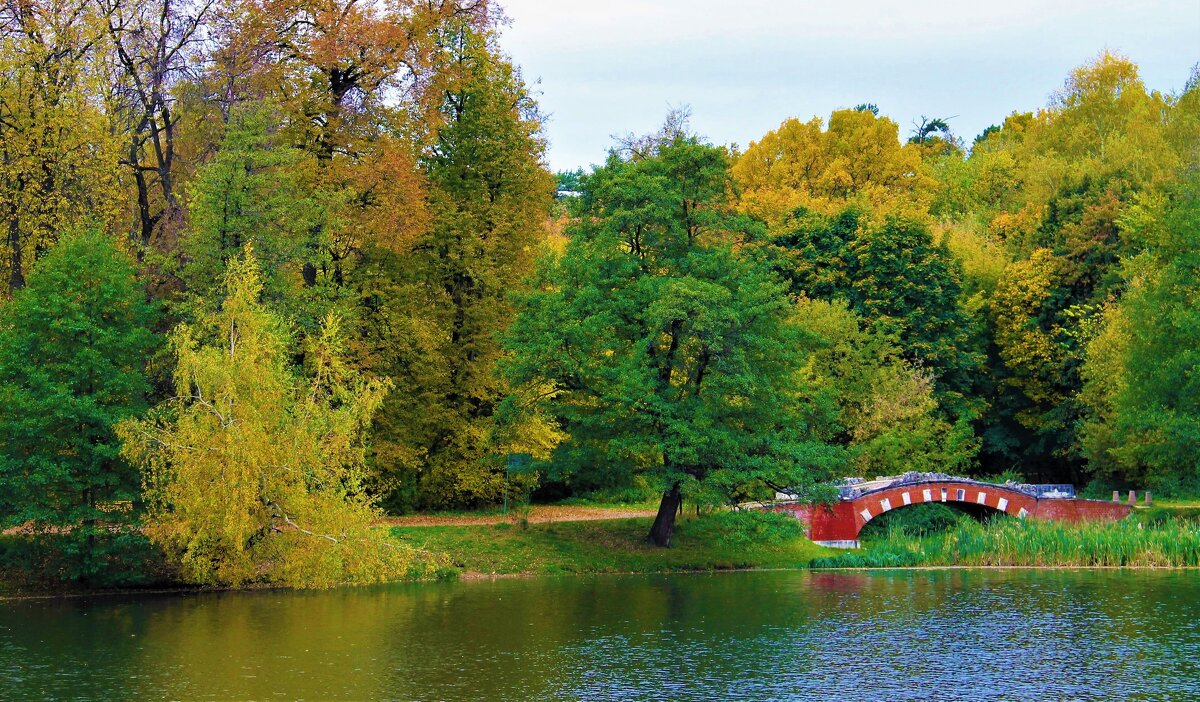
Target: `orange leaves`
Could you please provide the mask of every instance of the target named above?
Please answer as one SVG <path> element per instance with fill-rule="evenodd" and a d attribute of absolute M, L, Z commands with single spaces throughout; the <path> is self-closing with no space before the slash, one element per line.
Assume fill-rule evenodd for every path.
<path fill-rule="evenodd" d="M 403 252 L 430 227 L 430 216 L 425 203 L 425 179 L 418 170 L 410 148 L 396 139 L 381 139 L 373 144 L 373 150 L 355 163 L 342 162 L 334 167 L 344 179 L 343 186 L 353 192 L 353 207 L 347 209 L 350 220 L 345 227 L 359 240 L 356 248 L 375 246 L 397 253 Z"/>

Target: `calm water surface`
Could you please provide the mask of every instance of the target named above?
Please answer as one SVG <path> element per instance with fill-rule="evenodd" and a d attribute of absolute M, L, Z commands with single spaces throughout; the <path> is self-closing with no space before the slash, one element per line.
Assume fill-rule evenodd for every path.
<path fill-rule="evenodd" d="M 0 699 L 120 699 L 684 700 L 1125 699 L 1200 700 L 1200 573 L 1137 571 L 967 571 L 780 572 L 530 579 L 406 585 L 312 593 L 269 592 L 0 602 Z"/>

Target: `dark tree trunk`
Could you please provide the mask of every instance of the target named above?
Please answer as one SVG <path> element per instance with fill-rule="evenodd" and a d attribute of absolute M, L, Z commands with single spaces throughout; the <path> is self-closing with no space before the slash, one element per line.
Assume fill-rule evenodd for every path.
<path fill-rule="evenodd" d="M 7 241 L 10 248 L 10 279 L 9 284 L 10 292 L 14 292 L 24 286 L 23 266 L 19 222 L 15 214 L 9 221 Z"/>
<path fill-rule="evenodd" d="M 668 491 L 664 491 L 656 517 L 648 535 L 648 542 L 660 547 L 670 547 L 675 524 L 676 516 L 682 504 L 682 498 L 679 484 L 675 483 Z"/>

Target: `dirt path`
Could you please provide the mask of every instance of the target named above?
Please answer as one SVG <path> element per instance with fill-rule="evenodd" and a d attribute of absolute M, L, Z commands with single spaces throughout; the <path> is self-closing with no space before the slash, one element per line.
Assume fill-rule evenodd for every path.
<path fill-rule="evenodd" d="M 634 508 L 574 506 L 536 505 L 531 507 L 528 519 L 529 523 L 537 523 L 604 520 L 634 518 L 653 518 L 657 510 Z M 382 523 L 389 526 L 445 526 L 486 525 L 517 521 L 518 514 L 510 511 L 508 515 L 495 514 L 477 515 L 468 514 L 458 515 L 424 515 L 420 514 L 385 518 Z"/>

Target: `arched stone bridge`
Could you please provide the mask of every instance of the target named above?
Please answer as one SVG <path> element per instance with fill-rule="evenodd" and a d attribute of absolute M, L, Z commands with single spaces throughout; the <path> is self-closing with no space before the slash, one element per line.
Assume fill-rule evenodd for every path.
<path fill-rule="evenodd" d="M 850 481 L 840 487 L 840 499 L 832 504 L 814 504 L 793 500 L 778 501 L 762 507 L 767 510 L 791 513 L 807 525 L 809 537 L 816 543 L 831 547 L 858 548 L 858 535 L 867 522 L 886 512 L 912 505 L 933 502 L 947 503 L 969 511 L 1003 512 L 1015 517 L 1074 522 L 1089 521 L 1116 521 L 1129 515 L 1131 506 L 1120 503 L 1076 498 L 1074 487 L 1069 485 L 992 484 L 943 474 L 909 473 L 904 475 L 867 481 Z"/>

